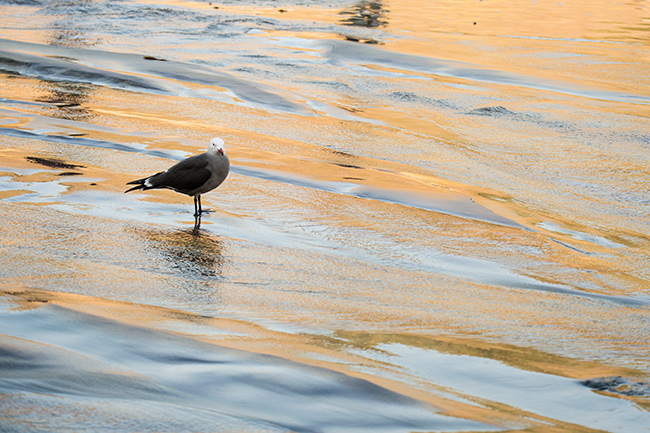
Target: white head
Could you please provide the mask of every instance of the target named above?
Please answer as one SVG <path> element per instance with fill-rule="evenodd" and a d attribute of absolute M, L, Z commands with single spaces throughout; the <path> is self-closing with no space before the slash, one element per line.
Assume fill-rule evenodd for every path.
<path fill-rule="evenodd" d="M 208 148 L 208 152 L 214 153 L 218 153 L 222 155 L 225 155 L 225 144 L 224 140 L 218 137 L 214 137 L 210 142 Z"/>

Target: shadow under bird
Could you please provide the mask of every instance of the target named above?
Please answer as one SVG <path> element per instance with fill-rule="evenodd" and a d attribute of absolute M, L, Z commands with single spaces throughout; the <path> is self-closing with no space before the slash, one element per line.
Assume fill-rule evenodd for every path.
<path fill-rule="evenodd" d="M 225 152 L 225 142 L 220 138 L 216 137 L 210 141 L 207 152 L 183 160 L 166 170 L 148 177 L 128 182 L 127 185 L 137 185 L 129 189 L 125 193 L 136 190 L 144 191 L 151 189 L 169 189 L 194 197 L 195 217 L 199 217 L 203 211 L 201 207 L 201 195 L 218 187 L 228 176 L 230 165 L 229 159 Z"/>

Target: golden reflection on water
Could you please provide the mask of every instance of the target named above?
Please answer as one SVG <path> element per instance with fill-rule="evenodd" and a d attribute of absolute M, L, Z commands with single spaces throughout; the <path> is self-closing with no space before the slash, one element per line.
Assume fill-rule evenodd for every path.
<path fill-rule="evenodd" d="M 569 2 L 518 1 L 513 3 L 507 0 L 483 1 L 445 0 L 436 2 L 399 0 L 391 1 L 390 24 L 398 29 L 408 29 L 418 34 L 445 33 L 454 33 L 485 36 L 528 36 L 536 38 L 556 38 L 621 40 L 647 43 L 646 32 L 650 29 L 650 25 L 646 19 L 650 14 L 647 2 L 639 1 L 620 3 L 603 0 L 593 1 L 581 0 Z"/>
<path fill-rule="evenodd" d="M 262 218 L 255 210 L 263 209 L 264 219 L 288 224 L 303 232 L 325 233 L 328 241 L 373 255 L 378 253 L 392 259 L 434 261 L 439 254 L 464 255 L 510 265 L 520 265 L 520 271 L 544 282 L 576 285 L 588 293 L 593 280 L 606 285 L 610 294 L 644 291 L 645 281 L 630 274 L 622 263 L 612 268 L 613 257 L 611 249 L 562 234 L 538 229 L 528 232 L 397 205 L 240 176 L 232 175 L 219 193 L 205 195 L 208 204 L 218 209 L 222 200 L 232 209 L 235 202 L 253 218 Z M 395 281 L 404 281 L 405 289 L 398 294 L 393 290 L 372 290 L 350 282 L 350 287 L 338 289 L 360 301 L 351 305 L 335 297 L 324 302 L 309 295 L 310 291 L 318 293 L 341 277 L 359 275 L 359 284 L 364 285 L 366 276 L 381 282 L 387 275 L 374 269 L 338 268 L 333 260 L 324 269 L 337 269 L 331 276 L 310 279 L 300 274 L 286 285 L 303 288 L 304 296 L 295 291 L 279 292 L 269 299 L 266 285 L 236 286 L 224 292 L 203 281 L 193 283 L 209 304 L 225 302 L 265 309 L 276 318 L 308 319 L 318 323 L 320 318 L 310 313 L 310 307 L 323 313 L 323 324 L 337 317 L 349 322 L 359 320 L 374 328 L 388 324 L 436 328 L 452 322 L 455 332 L 477 327 L 507 329 L 508 325 L 495 323 L 499 317 L 516 318 L 530 326 L 561 326 L 553 312 L 539 312 L 529 317 L 534 298 L 545 299 L 553 295 L 512 291 L 505 305 L 489 301 L 491 286 L 478 285 L 469 292 L 457 292 L 455 278 L 442 280 L 439 287 L 426 295 L 422 291 L 426 273 L 402 270 L 389 276 Z M 448 197 L 466 198 L 528 227 L 535 227 L 542 215 L 528 210 L 502 194 L 418 173 L 408 165 L 364 157 L 295 141 L 233 129 L 232 144 L 228 151 L 234 164 L 302 176 L 315 180 L 422 193 L 435 202 Z M 219 281 L 224 274 L 222 247 L 219 239 L 182 232 L 137 229 L 132 233 L 146 242 L 145 251 L 165 266 L 171 275 L 191 278 L 192 274 Z M 147 115 L 133 117 L 129 115 L 136 107 L 116 91 L 104 90 L 94 94 L 94 106 L 102 109 L 98 122 L 122 127 L 126 130 L 152 131 L 159 127 L 163 113 L 160 103 L 171 98 L 152 97 L 140 102 L 136 111 Z M 100 167 L 85 164 L 89 173 L 100 173 L 104 180 L 94 188 L 121 193 L 133 170 L 146 172 L 165 169 L 171 162 L 138 156 L 126 155 L 122 159 L 119 152 L 92 150 L 90 154 Z M 192 201 L 173 192 L 157 191 L 142 197 L 155 203 L 174 203 L 189 207 Z M 571 327 L 584 328 L 583 337 L 596 338 L 606 330 L 606 324 L 588 327 L 578 316 L 571 318 Z M 139 140 L 127 133 L 121 136 L 112 131 L 88 130 L 90 136 L 116 142 Z M 309 269 L 321 258 L 295 252 L 288 253 L 296 266 Z M 196 122 L 174 124 L 183 135 L 191 136 L 208 127 Z M 157 148 L 172 149 L 180 147 L 174 140 L 159 139 L 148 143 Z M 18 166 L 29 166 L 24 156 L 36 155 L 49 147 L 40 147 L 17 156 Z M 230 279 L 255 282 L 263 279 L 254 272 L 250 275 L 231 275 Z M 31 181 L 49 181 L 55 174 L 38 174 Z M 119 105 L 128 107 L 120 110 L 103 110 L 101 104 Z M 273 273 L 280 280 L 295 275 L 292 271 L 283 277 L 280 265 Z M 88 184 L 73 184 L 69 192 L 88 189 Z M 549 238 L 577 247 L 588 254 L 572 250 Z M 214 108 L 228 114 L 231 108 L 215 103 Z M 431 311 L 409 311 L 412 305 L 423 306 Z M 612 319 L 624 316 L 625 311 L 612 311 Z M 476 304 L 472 299 L 480 293 L 486 299 Z M 282 254 L 274 252 L 271 261 L 282 260 Z M 392 307 L 379 308 L 367 298 Z M 365 236 L 349 236 L 360 228 Z M 465 313 L 457 311 L 459 305 L 467 305 Z M 191 289 L 180 291 L 191 298 Z M 204 223 L 218 216 L 206 215 Z M 260 264 L 268 259 L 261 253 Z M 572 279 L 567 281 L 567 265 Z M 414 253 L 415 247 L 420 249 L 420 256 Z M 576 227 L 583 232 L 589 227 Z M 171 287 L 180 288 L 176 281 Z M 504 297 L 508 290 L 500 291 Z"/>
<path fill-rule="evenodd" d="M 133 202 L 120 202 L 124 184 L 133 174 L 165 169 L 173 161 L 139 153 L 3 137 L 14 149 L 2 149 L 4 173 L 18 188 L 0 192 L 0 198 L 18 201 L 1 210 L 6 221 L 1 245 L 36 268 L 24 292 L 6 290 L 25 309 L 51 303 L 145 326 L 166 329 L 236 348 L 277 355 L 362 376 L 362 365 L 380 371 L 383 365 L 354 351 L 381 351 L 381 344 L 399 344 L 444 353 L 496 360 L 519 369 L 578 379 L 615 375 L 638 375 L 632 369 L 606 366 L 620 355 L 630 365 L 647 363 L 646 306 L 628 305 L 617 299 L 648 293 L 646 266 L 650 237 L 622 223 L 611 225 L 606 215 L 595 225 L 572 212 L 576 203 L 538 179 L 510 177 L 505 169 L 480 184 L 481 160 L 500 159 L 525 171 L 550 153 L 548 171 L 565 162 L 560 172 L 571 174 L 575 168 L 597 173 L 603 159 L 590 159 L 593 149 L 563 140 L 575 133 L 559 123 L 546 129 L 526 126 L 513 130 L 482 106 L 450 115 L 442 103 L 447 99 L 470 100 L 477 91 L 494 100 L 493 113 L 528 113 L 532 117 L 561 109 L 578 110 L 587 105 L 606 113 L 624 113 L 648 119 L 643 106 L 626 103 L 613 103 L 494 83 L 468 88 L 468 80 L 412 71 L 414 81 L 425 78 L 441 93 L 434 108 L 406 108 L 339 95 L 331 103 L 360 119 L 381 121 L 377 125 L 322 115 L 313 118 L 213 100 L 190 104 L 180 96 L 149 95 L 145 98 L 99 86 L 9 76 L 3 96 L 42 104 L 21 106 L 2 118 L 18 130 L 84 136 L 109 143 L 135 143 L 147 150 L 199 152 L 214 133 L 226 136 L 233 167 L 256 169 L 255 176 L 233 173 L 219 191 L 203 197 L 214 211 L 187 229 L 173 229 L 173 225 L 191 224 L 191 217 L 178 209 L 191 208 L 191 200 L 169 191 L 149 192 Z M 358 43 L 381 42 L 384 50 L 466 62 L 497 70 L 648 95 L 648 83 L 639 79 L 648 63 L 631 64 L 629 58 L 647 58 L 647 3 L 575 2 L 523 2 L 519 8 L 500 1 L 402 1 L 357 3 L 362 22 L 345 23 L 405 32 L 415 37 L 388 40 L 360 39 Z M 480 409 L 437 397 L 431 389 L 366 373 L 365 377 L 458 414 L 484 420 L 531 416 L 512 408 L 486 404 Z M 83 175 L 99 177 L 100 181 L 62 182 L 58 172 L 13 173 L 33 166 L 26 157 L 53 157 L 84 165 Z M 263 14 L 282 19 L 311 19 L 340 24 L 351 14 L 329 9 L 291 8 L 285 12 L 223 6 L 223 10 Z M 452 203 L 450 212 L 438 212 L 353 193 L 371 188 L 401 199 L 416 195 L 431 204 Z M 602 175 L 646 187 L 648 172 L 640 161 Z M 34 205 L 20 195 L 61 181 L 64 191 Z M 395 161 L 405 141 L 421 144 L 421 165 Z M 320 334 L 279 331 L 253 323 L 257 320 L 327 330 Z M 99 199 L 66 205 L 66 197 L 89 192 L 103 193 L 120 206 L 115 210 Z M 272 31 L 258 37 L 332 38 L 330 34 Z M 92 217 L 79 210 L 85 207 L 111 210 L 125 219 Z M 486 212 L 472 218 L 452 214 L 462 203 Z M 71 30 L 49 39 L 75 47 L 76 34 Z M 89 280 L 98 297 L 58 293 L 58 289 L 84 292 Z M 140 299 L 175 310 L 113 301 L 107 299 Z M 231 312 L 248 315 L 250 322 L 218 318 Z M 30 244 L 45 245 L 57 254 L 29 252 Z M 514 223 L 501 225 L 485 218 L 489 211 Z M 399 69 L 369 64 L 368 70 L 403 74 Z M 69 213 L 34 208 L 65 205 L 75 210 Z M 525 277 L 532 287 L 518 287 L 509 277 Z M 187 85 L 193 90 L 221 92 L 223 88 Z M 567 353 L 604 362 L 588 362 L 556 354 Z M 274 83 L 306 94 L 296 83 Z M 529 431 L 549 431 L 543 420 Z M 148 219 L 169 212 L 160 225 Z M 575 293 L 552 292 L 549 287 L 569 288 Z M 192 314 L 182 308 L 200 308 L 208 314 Z M 447 165 L 454 180 L 439 175 Z M 584 166 L 576 167 L 569 161 L 580 156 Z M 556 424 L 557 431 L 572 431 L 572 426 Z M 612 297 L 600 304 L 590 295 Z M 605 340 L 607 353 L 594 353 Z M 19 285 L 15 275 L 5 284 Z M 56 285 L 57 290 L 31 290 Z M 593 55 L 593 62 L 575 62 Z M 186 2 L 167 2 L 189 8 Z"/>
<path fill-rule="evenodd" d="M 454 391 L 420 386 L 407 386 L 408 380 L 400 379 L 399 365 L 394 365 L 389 360 L 377 361 L 366 355 L 370 352 L 382 352 L 381 345 L 398 344 L 449 354 L 496 360 L 519 369 L 577 379 L 626 375 L 634 375 L 635 371 L 553 355 L 532 349 L 465 337 L 441 336 L 432 337 L 406 333 L 394 334 L 359 332 L 340 330 L 330 336 L 282 332 L 243 321 L 195 315 L 186 312 L 53 291 L 17 288 L 0 292 L 4 302 L 11 302 L 16 310 L 29 310 L 51 305 L 138 327 L 159 329 L 221 346 L 281 357 L 295 361 L 329 369 L 374 382 L 386 388 L 429 403 L 453 416 L 500 425 L 525 422 L 531 426 L 525 431 L 549 431 L 549 421 L 553 426 L 551 431 L 577 431 L 575 425 L 569 425 L 505 405 L 473 398 L 471 402 L 462 401 L 469 396 L 458 394 L 459 400 L 449 396 Z M 634 400 L 642 405 L 647 403 L 641 398 Z M 374 371 L 384 374 L 368 374 Z M 385 375 L 390 370 L 394 375 Z"/>
<path fill-rule="evenodd" d="M 94 113 L 83 105 L 91 99 L 93 93 L 99 86 L 89 84 L 53 81 L 43 81 L 42 87 L 46 94 L 35 100 L 48 104 L 44 114 L 51 117 L 83 122 L 91 121 Z"/>

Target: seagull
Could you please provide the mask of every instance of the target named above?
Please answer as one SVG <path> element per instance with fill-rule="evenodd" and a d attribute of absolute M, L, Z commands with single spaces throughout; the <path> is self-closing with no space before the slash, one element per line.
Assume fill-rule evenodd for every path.
<path fill-rule="evenodd" d="M 166 170 L 142 179 L 131 181 L 126 185 L 137 185 L 129 189 L 125 193 L 136 190 L 145 191 L 145 190 L 166 188 L 194 197 L 195 217 L 199 217 L 203 211 L 201 207 L 201 195 L 218 187 L 226 178 L 229 172 L 230 166 L 229 158 L 225 153 L 224 140 L 216 136 L 210 142 L 206 153 L 194 156 L 183 160 Z"/>

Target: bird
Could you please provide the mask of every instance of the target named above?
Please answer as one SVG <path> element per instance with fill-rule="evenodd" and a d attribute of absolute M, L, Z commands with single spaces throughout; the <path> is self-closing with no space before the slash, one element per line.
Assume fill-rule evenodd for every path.
<path fill-rule="evenodd" d="M 194 198 L 195 217 L 199 217 L 203 211 L 201 205 L 201 195 L 219 187 L 228 175 L 230 168 L 230 161 L 225 152 L 225 144 L 223 139 L 216 137 L 209 142 L 207 152 L 202 154 L 193 156 L 183 160 L 164 171 L 155 174 L 144 178 L 128 182 L 127 185 L 137 185 L 125 191 L 125 193 L 137 190 L 144 191 L 151 189 L 159 189 L 166 188 L 190 196 Z"/>

